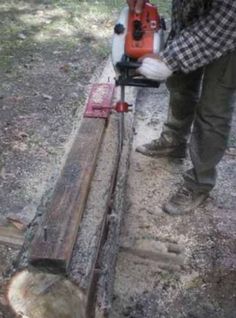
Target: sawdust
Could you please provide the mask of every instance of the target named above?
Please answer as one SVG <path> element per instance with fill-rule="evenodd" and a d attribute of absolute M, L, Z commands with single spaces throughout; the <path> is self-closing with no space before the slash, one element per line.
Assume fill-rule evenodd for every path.
<path fill-rule="evenodd" d="M 135 152 L 135 147 L 159 136 L 162 124 L 167 114 L 168 96 L 167 89 L 163 86 L 158 90 L 145 89 L 140 92 L 136 107 L 136 131 L 130 165 L 127 195 L 128 201 L 121 238 L 121 243 L 129 246 L 125 253 L 121 250 L 118 261 L 114 294 L 114 299 L 111 318 L 125 317 L 134 318 L 210 318 L 234 318 L 236 314 L 236 257 L 235 246 L 236 234 L 235 201 L 236 178 L 235 157 L 227 154 L 219 166 L 219 175 L 217 185 L 207 202 L 191 215 L 173 218 L 163 213 L 161 206 L 171 193 L 181 181 L 181 174 L 190 164 L 189 159 L 183 162 L 149 158 Z M 175 259 L 171 252 L 172 262 L 163 261 L 163 255 L 167 254 L 169 244 L 176 246 L 184 260 L 184 266 L 177 268 Z M 236 119 L 233 120 L 232 137 L 236 131 Z M 231 149 L 236 147 L 231 138 Z M 142 249 L 136 249 L 137 240 Z M 142 252 L 145 245 L 145 254 Z"/>

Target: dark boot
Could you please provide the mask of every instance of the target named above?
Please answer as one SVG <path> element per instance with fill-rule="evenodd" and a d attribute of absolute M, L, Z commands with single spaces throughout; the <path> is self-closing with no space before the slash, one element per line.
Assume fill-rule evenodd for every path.
<path fill-rule="evenodd" d="M 181 215 L 189 213 L 193 211 L 199 206 L 208 198 L 209 194 L 209 192 L 196 192 L 186 188 L 185 186 L 181 186 L 176 192 L 169 200 L 168 202 L 163 205 L 163 211 L 167 213 L 174 216 L 175 215 Z"/>
<path fill-rule="evenodd" d="M 185 158 L 186 156 L 186 145 L 185 143 L 179 144 L 177 145 L 169 142 L 163 138 L 161 136 L 161 138 L 153 140 L 150 143 L 139 146 L 136 149 L 136 151 L 144 155 L 152 157 L 164 157 L 181 158 Z"/>

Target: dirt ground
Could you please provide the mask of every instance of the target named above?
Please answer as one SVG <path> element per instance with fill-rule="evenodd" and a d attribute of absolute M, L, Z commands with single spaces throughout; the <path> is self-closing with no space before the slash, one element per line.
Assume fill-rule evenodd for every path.
<path fill-rule="evenodd" d="M 112 31 L 110 27 L 112 23 L 107 12 L 98 16 L 92 11 L 88 13 L 86 19 L 90 19 L 93 25 L 92 29 L 86 20 L 78 21 L 80 12 L 73 12 L 74 7 L 60 5 L 55 1 L 45 1 L 46 5 L 36 1 L 4 1 L 0 3 L 1 13 L 1 35 L 0 58 L 1 83 L 0 90 L 0 154 L 0 170 L 1 186 L 0 190 L 1 216 L 23 215 L 30 220 L 34 214 L 39 201 L 45 188 L 45 184 L 52 173 L 58 166 L 67 148 L 70 134 L 78 125 L 88 85 L 97 68 L 107 56 L 107 46 Z M 97 35 L 96 31 L 99 25 L 103 27 L 103 31 Z M 84 4 L 80 9 L 86 9 Z M 80 27 L 84 21 L 84 28 Z"/>
<path fill-rule="evenodd" d="M 163 213 L 161 207 L 163 203 L 181 181 L 181 172 L 189 166 L 189 160 L 182 162 L 148 158 L 134 151 L 135 147 L 157 137 L 167 113 L 168 97 L 167 89 L 163 86 L 158 90 L 141 90 L 137 101 L 135 125 L 136 133 L 131 156 L 127 195 L 127 209 L 125 213 L 121 242 L 121 251 L 118 258 L 113 307 L 111 317 L 148 318 L 232 318 L 236 317 L 236 218 L 235 214 L 236 196 L 235 140 L 236 126 L 236 119 L 234 119 L 228 152 L 219 166 L 218 184 L 205 204 L 190 215 L 175 217 L 169 216 Z M 140 249 L 145 250 L 140 258 Z"/>

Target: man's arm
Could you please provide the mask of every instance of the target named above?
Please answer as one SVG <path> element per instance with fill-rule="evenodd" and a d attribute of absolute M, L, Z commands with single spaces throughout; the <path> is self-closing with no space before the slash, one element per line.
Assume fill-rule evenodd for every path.
<path fill-rule="evenodd" d="M 180 35 L 173 40 L 160 55 L 161 60 L 166 63 L 169 68 L 173 71 L 177 71 L 180 70 L 186 73 L 193 71 L 200 67 L 207 65 L 224 54 L 235 49 L 236 49 L 236 1 L 230 0 L 213 0 L 212 7 L 208 14 L 199 18 L 198 21 L 183 30 Z"/>

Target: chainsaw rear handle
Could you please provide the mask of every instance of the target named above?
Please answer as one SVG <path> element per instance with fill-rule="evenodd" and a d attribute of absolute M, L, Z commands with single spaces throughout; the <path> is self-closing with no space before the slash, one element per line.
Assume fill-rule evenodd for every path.
<path fill-rule="evenodd" d="M 160 86 L 160 83 L 156 81 L 145 78 L 137 78 L 131 75 L 130 75 L 129 71 L 138 69 L 142 64 L 142 62 L 138 61 L 127 61 L 123 56 L 123 60 L 117 63 L 116 66 L 119 70 L 121 74 L 116 80 L 116 86 L 124 86 L 145 87 L 151 87 L 156 88 Z"/>
<path fill-rule="evenodd" d="M 125 86 L 135 87 L 152 88 L 157 88 L 159 87 L 161 83 L 160 82 L 145 78 L 134 78 L 130 77 L 126 78 L 121 76 L 120 77 L 116 79 L 116 86 L 120 86 L 127 87 Z"/>
<path fill-rule="evenodd" d="M 142 62 L 136 61 L 121 61 L 116 64 L 116 67 L 122 71 L 125 70 L 134 70 L 139 68 L 142 64 Z"/>

